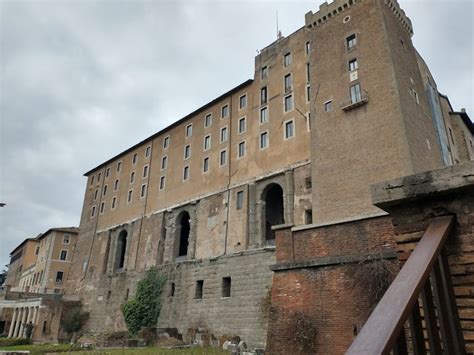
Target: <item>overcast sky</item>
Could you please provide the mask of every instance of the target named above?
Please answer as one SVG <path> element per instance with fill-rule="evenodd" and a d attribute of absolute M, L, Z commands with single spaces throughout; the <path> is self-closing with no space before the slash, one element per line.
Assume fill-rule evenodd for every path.
<path fill-rule="evenodd" d="M 287 35 L 304 25 L 304 14 L 311 10 L 316 11 L 321 1 L 137 1 L 88 0 L 50 1 L 0 0 L 0 150 L 0 201 L 8 204 L 0 210 L 0 267 L 9 262 L 8 253 L 25 238 L 35 236 L 51 227 L 78 226 L 86 180 L 83 173 L 183 116 L 249 78 L 253 77 L 254 57 L 257 51 L 276 39 L 276 11 L 282 35 Z M 474 118 L 473 87 L 473 0 L 399 0 L 413 23 L 415 45 L 430 67 L 441 92 L 447 94 L 456 110 L 465 107 Z"/>

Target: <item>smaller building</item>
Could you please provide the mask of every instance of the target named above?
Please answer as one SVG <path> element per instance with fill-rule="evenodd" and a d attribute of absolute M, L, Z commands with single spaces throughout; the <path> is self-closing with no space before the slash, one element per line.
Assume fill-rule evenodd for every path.
<path fill-rule="evenodd" d="M 15 338 L 26 338 L 26 325 L 31 323 L 33 327 L 32 339 L 36 341 L 58 341 L 60 330 L 60 318 L 64 304 L 62 296 L 69 271 L 77 239 L 78 227 L 68 227 L 64 228 L 52 228 L 34 238 L 27 238 L 11 252 L 9 268 L 4 286 L 0 295 L 0 334 Z"/>

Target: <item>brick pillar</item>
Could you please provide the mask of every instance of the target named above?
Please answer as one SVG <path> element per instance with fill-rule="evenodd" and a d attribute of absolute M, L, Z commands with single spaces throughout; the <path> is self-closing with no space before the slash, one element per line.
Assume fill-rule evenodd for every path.
<path fill-rule="evenodd" d="M 284 214 L 285 224 L 293 224 L 294 206 L 294 174 L 293 170 L 285 171 L 285 177 L 284 196 L 283 194 L 284 202 Z"/>
<path fill-rule="evenodd" d="M 258 244 L 258 234 L 256 214 L 257 213 L 256 190 L 256 183 L 252 183 L 248 185 L 248 237 L 247 244 L 246 248 L 255 248 Z"/>

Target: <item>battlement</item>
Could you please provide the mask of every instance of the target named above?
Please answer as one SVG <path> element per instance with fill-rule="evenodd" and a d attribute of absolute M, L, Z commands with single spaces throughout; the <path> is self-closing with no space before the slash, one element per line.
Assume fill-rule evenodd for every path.
<path fill-rule="evenodd" d="M 306 27 L 318 26 L 333 17 L 349 8 L 351 6 L 360 1 L 361 0 L 335 0 L 330 3 L 325 2 L 319 6 L 319 10 L 314 13 L 310 10 L 305 16 L 305 23 Z"/>
<path fill-rule="evenodd" d="M 411 36 L 413 36 L 413 29 L 411 21 L 405 13 L 403 9 L 401 9 L 397 0 L 384 0 L 384 3 L 389 7 L 405 29 L 410 35 Z"/>
<path fill-rule="evenodd" d="M 305 26 L 310 28 L 315 26 L 319 26 L 331 18 L 348 9 L 355 4 L 362 0 L 335 0 L 331 3 L 325 2 L 321 4 L 318 11 L 314 13 L 310 10 L 305 16 Z M 397 0 L 384 0 L 384 3 L 389 7 L 405 29 L 412 37 L 413 31 L 411 20 L 406 15 L 399 5 Z"/>

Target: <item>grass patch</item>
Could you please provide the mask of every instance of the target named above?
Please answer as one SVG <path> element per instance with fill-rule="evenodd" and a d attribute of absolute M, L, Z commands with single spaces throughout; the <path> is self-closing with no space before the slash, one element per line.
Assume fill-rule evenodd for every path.
<path fill-rule="evenodd" d="M 149 355 L 155 354 L 162 355 L 177 355 L 181 354 L 190 355 L 204 355 L 208 354 L 213 355 L 228 355 L 228 352 L 218 348 L 207 348 L 197 347 L 177 349 L 171 349 L 154 347 L 140 348 L 125 348 L 103 349 L 85 350 L 72 345 L 66 344 L 52 345 L 54 344 L 39 344 L 35 345 L 23 345 L 4 347 L 0 346 L 0 350 L 12 351 L 27 350 L 33 355 L 38 355 L 42 354 L 55 353 L 55 355 L 61 355 L 72 353 L 75 355 L 126 355 L 138 354 Z"/>
<path fill-rule="evenodd" d="M 7 346 L 9 347 L 4 346 L 0 346 L 0 350 L 11 351 L 16 351 L 25 350 L 30 351 L 30 354 L 35 355 L 50 353 L 56 353 L 60 352 L 62 353 L 75 351 L 77 350 L 82 350 L 76 346 L 68 344 L 36 344 L 32 345 L 23 345 Z"/>

